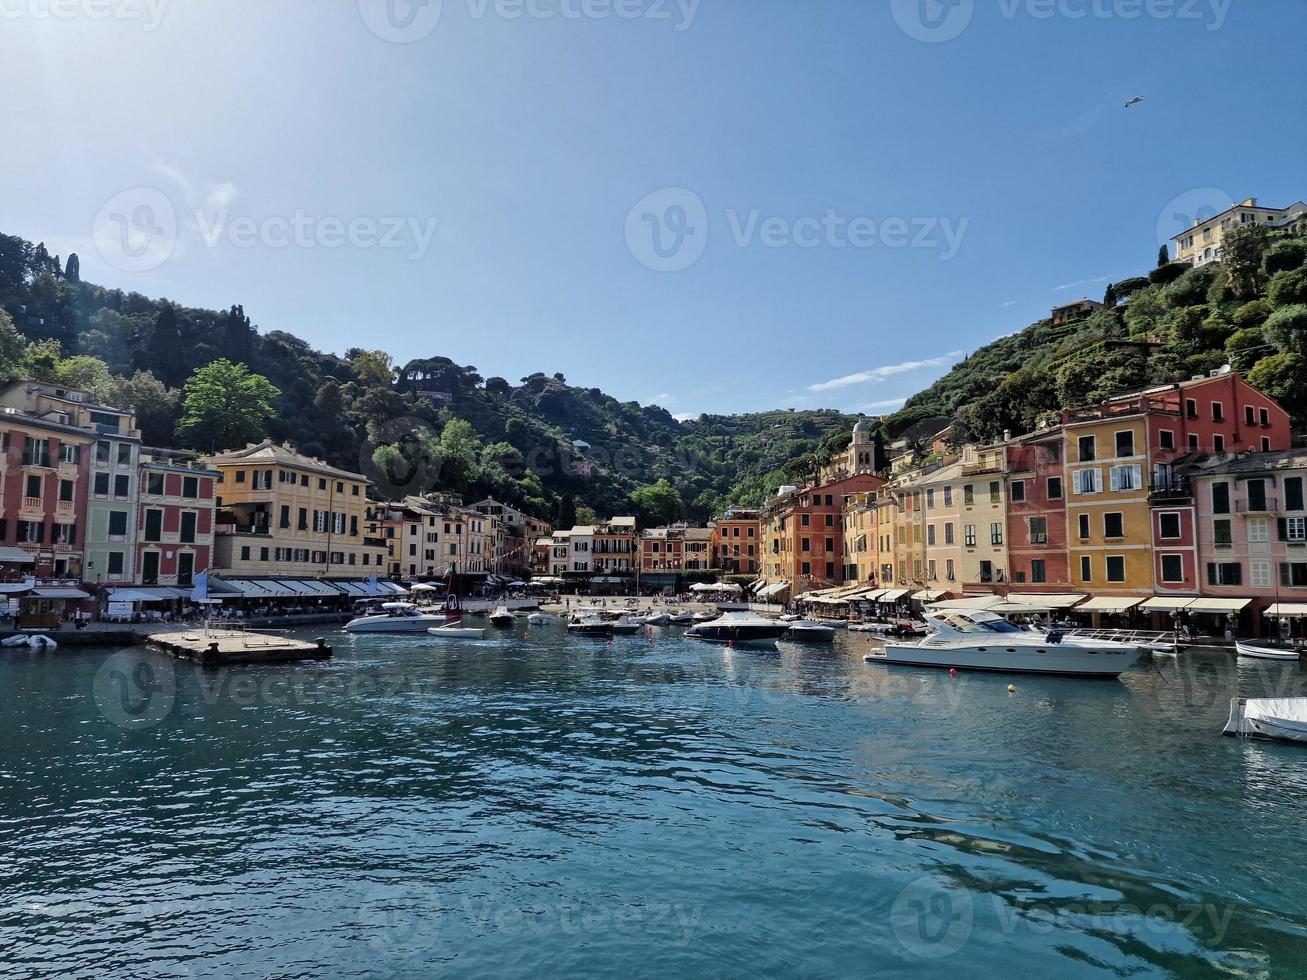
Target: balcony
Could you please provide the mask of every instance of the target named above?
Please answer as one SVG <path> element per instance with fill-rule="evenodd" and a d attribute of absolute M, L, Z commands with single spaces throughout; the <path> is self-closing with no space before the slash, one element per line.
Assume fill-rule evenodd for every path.
<path fill-rule="evenodd" d="M 1251 500 L 1240 500 L 1235 502 L 1235 513 L 1242 515 L 1265 515 L 1281 513 L 1281 509 L 1277 498 L 1271 497 L 1265 497 Z"/>
<path fill-rule="evenodd" d="M 34 497 L 25 495 L 22 499 L 21 509 L 28 511 L 43 511 L 43 502 L 41 497 Z"/>
<path fill-rule="evenodd" d="M 1192 488 L 1188 481 L 1182 480 L 1150 483 L 1149 488 L 1149 497 L 1151 502 L 1166 501 L 1174 501 L 1192 498 Z"/>

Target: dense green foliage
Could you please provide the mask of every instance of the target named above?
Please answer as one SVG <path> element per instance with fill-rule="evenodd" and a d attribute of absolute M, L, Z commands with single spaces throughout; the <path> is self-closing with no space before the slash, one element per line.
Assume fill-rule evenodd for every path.
<path fill-rule="evenodd" d="M 1005 429 L 1020 433 L 1033 429 L 1040 418 L 1064 406 L 1096 401 L 1134 387 L 1183 380 L 1228 364 L 1247 373 L 1249 380 L 1279 399 L 1299 425 L 1307 420 L 1307 386 L 1303 385 L 1307 338 L 1307 229 L 1301 221 L 1295 228 L 1273 231 L 1255 225 L 1239 229 L 1225 238 L 1222 265 L 1196 268 L 1176 263 L 1164 264 L 1140 277 L 1113 284 L 1107 291 L 1109 307 L 1078 321 L 1056 327 L 1046 319 L 979 349 L 884 421 L 888 436 L 912 435 L 954 424 L 956 439 L 997 439 Z"/>

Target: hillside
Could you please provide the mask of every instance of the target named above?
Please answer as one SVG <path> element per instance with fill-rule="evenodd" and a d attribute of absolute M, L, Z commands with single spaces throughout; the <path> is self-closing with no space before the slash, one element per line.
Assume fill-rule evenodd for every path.
<path fill-rule="evenodd" d="M 1269 232 L 1262 226 L 1243 227 L 1226 239 L 1224 265 L 1196 268 L 1176 263 L 1162 264 L 1145 275 L 1107 286 L 1104 308 L 1079 321 L 1057 326 L 1044 319 L 978 350 L 929 387 L 908 400 L 903 410 L 885 420 L 888 435 L 920 436 L 952 422 L 959 439 L 997 439 L 1005 429 L 1029 432 L 1041 415 L 1067 405 L 1095 401 L 1130 388 L 1185 379 L 1230 363 L 1254 384 L 1281 401 L 1299 426 L 1307 423 L 1307 243 L 1307 226 L 1301 221 L 1295 228 Z"/>
<path fill-rule="evenodd" d="M 0 234 L 0 305 L 15 325 L 0 342 L 0 374 L 6 380 L 25 375 L 91 388 L 102 398 L 136 406 L 144 439 L 152 445 L 205 450 L 213 447 L 187 444 L 174 433 L 182 411 L 182 389 L 194 370 L 220 357 L 249 365 L 279 389 L 265 433 L 339 465 L 368 472 L 383 493 L 401 495 L 437 486 L 475 496 L 492 494 L 551 519 L 565 496 L 604 515 L 630 511 L 628 494 L 665 478 L 679 490 L 690 517 L 704 518 L 729 503 L 755 503 L 786 478 L 783 468 L 820 450 L 823 439 L 846 440 L 854 418 L 827 411 L 783 411 L 678 422 L 663 408 L 619 401 L 598 389 L 570 386 L 562 374 L 532 374 L 515 383 L 435 355 L 394 367 L 385 351 L 349 350 L 340 355 L 320 352 L 288 332 L 257 329 L 240 304 L 223 311 L 191 308 L 81 281 L 75 255 L 66 262 L 21 239 Z"/>

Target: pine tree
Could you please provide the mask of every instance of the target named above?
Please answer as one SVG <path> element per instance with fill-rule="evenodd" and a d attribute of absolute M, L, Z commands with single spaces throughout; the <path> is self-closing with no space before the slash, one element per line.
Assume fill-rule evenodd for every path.
<path fill-rule="evenodd" d="M 1167 245 L 1163 244 L 1159 248 L 1157 265 L 1159 268 L 1170 263 L 1171 259 L 1169 249 Z"/>
<path fill-rule="evenodd" d="M 64 276 L 67 281 L 74 283 L 80 282 L 80 263 L 78 255 L 74 252 L 69 255 L 64 272 Z"/>
<path fill-rule="evenodd" d="M 182 341 L 175 304 L 163 300 L 151 333 L 151 349 L 147 357 L 152 363 L 152 372 L 170 387 L 180 387 L 186 379 L 187 373 L 183 358 Z"/>
<path fill-rule="evenodd" d="M 577 513 L 575 498 L 570 494 L 565 494 L 560 498 L 554 521 L 554 529 L 569 530 L 576 525 Z"/>
<path fill-rule="evenodd" d="M 1103 301 L 1103 305 L 1109 308 L 1114 308 L 1117 304 L 1118 300 L 1115 283 L 1109 283 L 1106 288 Z"/>

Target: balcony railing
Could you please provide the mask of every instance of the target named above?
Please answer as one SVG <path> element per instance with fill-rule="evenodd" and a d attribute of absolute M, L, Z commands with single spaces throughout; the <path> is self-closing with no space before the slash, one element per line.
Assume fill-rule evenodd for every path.
<path fill-rule="evenodd" d="M 1192 497 L 1192 487 L 1187 481 L 1176 480 L 1167 482 L 1155 483 L 1150 483 L 1149 490 L 1150 499 L 1167 500 L 1173 500 Z"/>
<path fill-rule="evenodd" d="M 43 510 L 43 502 L 41 497 L 34 497 L 25 495 L 22 499 L 22 508 L 25 510 Z"/>
<path fill-rule="evenodd" d="M 1251 515 L 1279 513 L 1281 509 L 1277 497 L 1266 497 L 1258 499 L 1235 501 L 1235 511 L 1239 514 Z"/>

